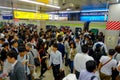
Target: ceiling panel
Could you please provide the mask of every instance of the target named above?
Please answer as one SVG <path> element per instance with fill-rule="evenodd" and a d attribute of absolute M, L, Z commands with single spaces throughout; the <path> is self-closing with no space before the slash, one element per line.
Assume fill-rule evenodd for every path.
<path fill-rule="evenodd" d="M 13 6 L 16 8 L 21 8 L 30 9 L 34 10 L 32 9 L 36 10 L 36 9 L 40 11 L 48 11 L 46 12 L 51 11 L 55 10 L 54 11 L 57 9 L 50 8 L 43 6 L 32 4 L 23 2 L 16 0 L 0 0 L 0 6 L 4 6 L 11 7 L 12 6 L 11 1 L 15 2 L 14 3 Z M 63 7 L 67 4 L 71 3 L 75 6 L 73 7 L 80 7 L 81 8 L 83 6 L 93 4 L 101 4 L 106 3 L 107 0 L 57 0 L 59 1 L 59 5 L 62 7 Z M 69 7 L 69 5 L 65 6 L 68 7 Z"/>

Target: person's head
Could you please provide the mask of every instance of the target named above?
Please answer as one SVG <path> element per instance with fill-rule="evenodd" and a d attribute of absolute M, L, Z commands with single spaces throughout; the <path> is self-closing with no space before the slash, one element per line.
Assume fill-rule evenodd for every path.
<path fill-rule="evenodd" d="M 18 41 L 16 40 L 12 40 L 11 43 L 12 46 L 16 48 L 18 47 Z"/>
<path fill-rule="evenodd" d="M 116 52 L 119 53 L 120 53 L 120 46 L 116 46 L 115 49 Z"/>
<path fill-rule="evenodd" d="M 58 37 L 58 41 L 61 42 L 63 41 L 63 37 L 59 36 L 61 37 Z"/>
<path fill-rule="evenodd" d="M 26 42 L 26 50 L 28 50 L 28 51 L 32 49 L 32 45 L 29 41 L 27 44 Z"/>
<path fill-rule="evenodd" d="M 0 44 L 4 44 L 5 40 L 4 38 L 0 38 Z"/>
<path fill-rule="evenodd" d="M 80 40 L 80 38 L 78 37 L 76 37 L 76 42 L 79 42 Z"/>
<path fill-rule="evenodd" d="M 14 63 L 17 59 L 17 55 L 15 51 L 12 50 L 8 52 L 7 55 L 7 59 L 9 63 Z"/>
<path fill-rule="evenodd" d="M 26 50 L 25 46 L 19 46 L 18 49 L 20 56 L 22 56 L 22 57 L 26 54 Z"/>
<path fill-rule="evenodd" d="M 88 51 L 88 46 L 86 45 L 82 45 L 82 47 L 81 48 L 83 53 L 87 53 Z"/>
<path fill-rule="evenodd" d="M 29 38 L 29 42 L 33 43 L 35 40 L 33 36 L 32 36 Z"/>
<path fill-rule="evenodd" d="M 102 41 L 104 39 L 100 37 L 99 36 L 98 41 Z"/>
<path fill-rule="evenodd" d="M 5 48 L 5 49 L 9 49 L 9 43 L 5 42 L 7 43 L 5 43 L 1 46 Z"/>
<path fill-rule="evenodd" d="M 65 37 L 65 41 L 69 41 L 69 37 Z"/>
<path fill-rule="evenodd" d="M 94 60 L 90 60 L 86 62 L 86 70 L 89 72 L 95 72 L 97 68 L 96 62 Z"/>
<path fill-rule="evenodd" d="M 115 54 L 115 50 L 113 49 L 109 49 L 109 51 L 108 51 L 110 56 L 113 56 Z"/>
<path fill-rule="evenodd" d="M 54 52 L 57 51 L 58 47 L 58 45 L 59 44 L 55 43 L 52 45 L 52 49 Z"/>
<path fill-rule="evenodd" d="M 76 46 L 75 42 L 71 42 L 70 45 L 71 48 L 76 48 Z"/>

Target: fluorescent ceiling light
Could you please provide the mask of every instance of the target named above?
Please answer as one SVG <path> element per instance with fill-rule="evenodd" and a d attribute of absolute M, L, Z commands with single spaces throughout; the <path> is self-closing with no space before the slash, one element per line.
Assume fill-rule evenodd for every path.
<path fill-rule="evenodd" d="M 93 12 L 104 11 L 108 11 L 108 9 L 103 9 L 105 10 L 87 10 L 75 11 L 71 11 L 67 10 L 69 11 L 65 11 L 53 12 L 47 12 L 52 14 L 57 13 L 73 13 L 86 12 Z"/>
<path fill-rule="evenodd" d="M 108 9 L 103 9 L 105 10 L 82 10 L 79 12 L 92 12 L 103 11 L 108 11 Z"/>
<path fill-rule="evenodd" d="M 57 13 L 79 13 L 81 11 L 61 11 L 57 12 L 47 12 L 52 14 Z"/>
<path fill-rule="evenodd" d="M 27 11 L 34 12 L 38 12 L 35 10 L 26 9 L 16 8 L 8 7 L 0 6 L 0 9 L 6 9 L 13 10 L 11 9 L 16 10 Z"/>
<path fill-rule="evenodd" d="M 72 9 L 68 8 L 65 10 L 69 11 Z"/>
<path fill-rule="evenodd" d="M 60 7 L 58 6 L 47 4 L 39 2 L 28 0 L 18 0 L 21 1 L 34 4 L 45 6 L 55 8 L 60 9 Z"/>

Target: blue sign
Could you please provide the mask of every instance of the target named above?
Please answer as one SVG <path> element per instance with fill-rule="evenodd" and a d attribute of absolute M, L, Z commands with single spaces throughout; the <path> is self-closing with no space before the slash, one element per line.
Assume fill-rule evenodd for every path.
<path fill-rule="evenodd" d="M 109 13 L 105 11 L 100 11 L 98 12 L 81 12 L 81 14 L 79 15 L 84 16 L 90 16 L 90 15 L 92 16 L 97 15 L 95 16 L 101 15 L 99 16 L 103 15 L 107 15 Z"/>
<path fill-rule="evenodd" d="M 89 21 L 100 22 L 107 21 L 108 17 L 109 16 L 81 16 L 80 19 L 80 21 Z"/>
<path fill-rule="evenodd" d="M 13 19 L 13 16 L 11 15 L 7 16 L 2 16 L 2 18 L 6 20 L 10 20 Z"/>
<path fill-rule="evenodd" d="M 59 17 L 68 17 L 68 13 L 61 13 L 60 12 Z"/>

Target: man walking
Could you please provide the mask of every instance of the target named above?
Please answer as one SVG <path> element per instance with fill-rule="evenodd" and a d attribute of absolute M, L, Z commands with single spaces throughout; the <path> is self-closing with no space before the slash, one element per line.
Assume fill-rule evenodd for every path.
<path fill-rule="evenodd" d="M 24 67 L 21 62 L 17 61 L 17 56 L 16 52 L 12 51 L 9 51 L 7 55 L 8 62 L 12 64 L 12 69 L 9 74 L 10 78 L 10 80 L 26 80 L 25 76 L 25 72 Z"/>

